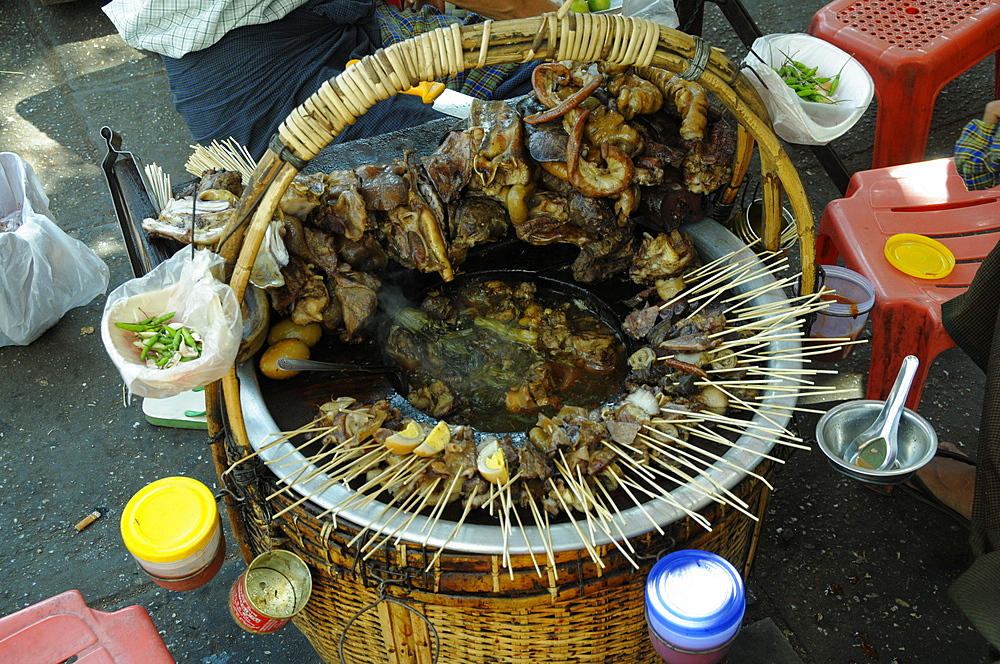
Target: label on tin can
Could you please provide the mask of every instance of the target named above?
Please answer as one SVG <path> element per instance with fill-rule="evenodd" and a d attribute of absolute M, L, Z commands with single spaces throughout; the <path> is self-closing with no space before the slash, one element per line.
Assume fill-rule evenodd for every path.
<path fill-rule="evenodd" d="M 234 581 L 229 600 L 230 613 L 241 628 L 252 633 L 262 634 L 278 631 L 290 622 L 291 618 L 303 608 L 311 592 L 311 575 L 303 560 L 289 551 L 276 550 L 262 554 L 253 560 L 245 571 Z"/>
<path fill-rule="evenodd" d="M 278 631 L 288 623 L 291 619 L 283 619 L 271 618 L 259 612 L 254 606 L 247 595 L 245 587 L 246 570 L 236 579 L 230 594 L 230 612 L 236 622 L 244 629 L 253 633 L 263 634 Z"/>

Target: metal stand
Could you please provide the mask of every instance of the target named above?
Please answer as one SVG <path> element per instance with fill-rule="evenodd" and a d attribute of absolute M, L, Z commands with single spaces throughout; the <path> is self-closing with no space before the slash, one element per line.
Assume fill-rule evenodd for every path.
<path fill-rule="evenodd" d="M 755 40 L 764 35 L 740 0 L 710 0 L 718 6 L 743 44 L 749 49 Z M 828 144 L 819 146 L 810 146 L 816 157 L 842 195 L 846 195 L 847 189 L 851 175 L 846 169 L 840 158 Z M 674 0 L 679 22 L 679 29 L 689 34 L 701 35 L 703 30 L 704 6 L 705 0 Z"/>

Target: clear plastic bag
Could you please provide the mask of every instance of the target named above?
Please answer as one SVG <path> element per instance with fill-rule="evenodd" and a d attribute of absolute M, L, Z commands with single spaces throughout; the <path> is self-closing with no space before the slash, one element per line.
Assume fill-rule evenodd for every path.
<path fill-rule="evenodd" d="M 0 346 L 28 345 L 56 323 L 71 309 L 86 304 L 106 291 L 111 273 L 103 260 L 84 243 L 66 234 L 54 221 L 48 206 L 48 199 L 31 166 L 15 153 L 0 153 Z"/>
<path fill-rule="evenodd" d="M 240 306 L 234 291 L 217 277 L 223 267 L 223 259 L 209 250 L 192 251 L 190 247 L 185 247 L 142 277 L 125 282 L 108 296 L 102 321 L 102 339 L 107 353 L 119 371 L 130 393 L 148 398 L 164 398 L 206 385 L 223 377 L 234 364 L 241 341 L 242 321 Z M 133 341 L 132 333 L 116 327 L 114 323 L 133 323 L 173 312 L 172 322 L 180 323 L 201 335 L 203 346 L 201 357 L 166 369 L 147 367 Z"/>
<path fill-rule="evenodd" d="M 846 133 L 862 116 L 870 104 L 874 93 L 874 83 L 865 68 L 847 53 L 832 44 L 806 34 L 795 33 L 767 35 L 756 39 L 742 64 L 753 71 L 746 74 L 751 84 L 755 87 L 765 103 L 777 135 L 788 142 L 806 145 L 824 145 Z M 810 66 L 819 67 L 818 75 L 831 78 L 840 73 L 839 83 L 833 97 L 838 103 L 830 104 L 803 101 L 793 89 L 786 84 L 775 70 L 784 63 L 786 56 Z"/>
<path fill-rule="evenodd" d="M 675 9 L 673 0 L 622 0 L 621 14 L 625 16 L 647 19 L 668 27 L 677 28 L 679 24 L 679 19 Z"/>

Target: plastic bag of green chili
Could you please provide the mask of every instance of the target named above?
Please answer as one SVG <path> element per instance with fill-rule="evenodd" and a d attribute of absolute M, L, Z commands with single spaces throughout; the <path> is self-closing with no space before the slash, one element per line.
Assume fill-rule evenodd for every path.
<path fill-rule="evenodd" d="M 125 282 L 108 296 L 102 320 L 102 339 L 107 353 L 123 378 L 130 394 L 153 398 L 164 398 L 206 385 L 223 377 L 233 365 L 240 345 L 242 326 L 240 307 L 233 290 L 220 280 L 223 259 L 210 251 L 185 247 L 142 277 Z"/>
<path fill-rule="evenodd" d="M 874 92 L 874 85 L 868 72 L 850 55 L 832 44 L 806 34 L 795 33 L 767 35 L 756 40 L 743 62 L 745 75 L 761 96 L 766 105 L 777 135 L 788 142 L 807 145 L 823 145 L 843 135 L 860 119 L 870 105 Z M 834 92 L 821 101 L 812 92 L 817 81 L 829 84 L 835 82 Z"/>

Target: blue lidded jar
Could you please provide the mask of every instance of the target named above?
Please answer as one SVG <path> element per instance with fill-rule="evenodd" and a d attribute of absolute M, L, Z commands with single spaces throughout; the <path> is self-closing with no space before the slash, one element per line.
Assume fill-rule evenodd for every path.
<path fill-rule="evenodd" d="M 645 592 L 647 625 L 654 648 L 663 660 L 669 664 L 716 664 L 725 656 L 737 634 L 745 612 L 745 591 L 741 576 L 729 562 L 716 554 L 700 550 L 684 550 L 669 554 L 657 562 L 648 574 Z"/>

